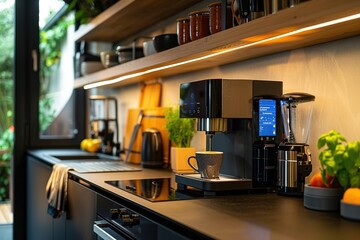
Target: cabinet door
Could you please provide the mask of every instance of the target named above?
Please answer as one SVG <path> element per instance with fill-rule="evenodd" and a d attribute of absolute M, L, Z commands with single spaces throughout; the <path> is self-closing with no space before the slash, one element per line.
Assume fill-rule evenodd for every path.
<path fill-rule="evenodd" d="M 34 239 L 65 239 L 65 215 L 62 215 L 59 219 L 54 219 L 49 215 L 47 213 L 47 208 L 48 204 L 45 191 L 46 185 L 51 173 L 52 169 L 50 166 L 44 164 L 35 158 L 31 157 L 28 157 L 27 160 L 28 165 L 27 170 L 27 203 L 26 201 L 27 211 L 27 239 L 31 240 Z"/>
<path fill-rule="evenodd" d="M 96 218 L 96 193 L 88 188 L 74 181 L 69 179 L 68 186 L 68 207 L 66 225 L 66 239 L 69 240 L 92 239 L 96 239 L 93 233 L 93 225 Z"/>

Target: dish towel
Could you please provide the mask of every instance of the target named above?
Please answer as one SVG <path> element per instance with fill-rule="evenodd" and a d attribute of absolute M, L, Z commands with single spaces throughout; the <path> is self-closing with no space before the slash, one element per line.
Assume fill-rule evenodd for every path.
<path fill-rule="evenodd" d="M 46 194 L 48 201 L 48 208 L 47 210 L 48 214 L 54 218 L 59 218 L 65 211 L 67 196 L 68 172 L 72 168 L 64 164 L 55 164 L 53 167 L 52 172 L 46 186 Z"/>

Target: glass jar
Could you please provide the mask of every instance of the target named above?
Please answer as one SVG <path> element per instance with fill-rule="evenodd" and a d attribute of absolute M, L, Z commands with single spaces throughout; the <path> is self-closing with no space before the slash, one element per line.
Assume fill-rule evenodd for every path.
<path fill-rule="evenodd" d="M 208 5 L 210 15 L 209 18 L 210 33 L 213 34 L 222 30 L 222 2 L 215 2 Z"/>
<path fill-rule="evenodd" d="M 205 10 L 201 11 L 196 11 L 192 12 L 189 14 L 190 20 L 190 39 L 193 41 L 207 36 L 210 35 L 209 24 L 209 12 L 208 10 Z"/>
<path fill-rule="evenodd" d="M 178 41 L 179 45 L 181 45 L 187 43 L 191 41 L 190 36 L 190 19 L 188 18 L 180 18 L 178 19 L 177 20 L 177 29 Z"/>

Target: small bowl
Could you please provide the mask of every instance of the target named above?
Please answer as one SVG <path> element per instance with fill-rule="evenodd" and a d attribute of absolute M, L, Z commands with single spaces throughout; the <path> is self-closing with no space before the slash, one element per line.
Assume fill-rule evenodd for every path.
<path fill-rule="evenodd" d="M 347 202 L 343 202 L 343 200 L 341 200 L 340 207 L 340 215 L 343 217 L 348 219 L 360 221 L 360 205 L 345 203 Z"/>
<path fill-rule="evenodd" d="M 118 46 L 116 50 L 117 56 L 118 54 L 118 59 L 119 63 L 123 63 L 136 59 L 143 57 L 144 57 L 143 47 L 122 46 Z M 133 57 L 133 53 L 134 51 L 134 55 Z M 135 55 L 135 59 L 134 57 Z"/>
<path fill-rule="evenodd" d="M 101 52 L 100 55 L 101 61 L 104 67 L 107 68 L 114 66 L 118 64 L 119 64 L 118 59 L 118 57 L 115 51 L 103 51 L 105 52 Z"/>
<path fill-rule="evenodd" d="M 179 46 L 177 34 L 164 34 L 156 36 L 153 38 L 154 46 L 157 52 L 165 51 L 166 50 L 174 47 Z"/>

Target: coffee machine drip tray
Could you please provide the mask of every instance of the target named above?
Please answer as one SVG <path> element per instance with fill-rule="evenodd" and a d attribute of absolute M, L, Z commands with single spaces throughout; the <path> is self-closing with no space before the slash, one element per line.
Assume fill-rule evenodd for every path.
<path fill-rule="evenodd" d="M 231 191 L 248 190 L 252 189 L 252 179 L 244 179 L 232 177 L 233 176 L 220 175 L 219 179 L 209 179 L 201 178 L 200 174 L 175 174 L 175 181 L 177 182 L 179 190 L 185 190 L 188 186 L 204 191 L 204 195 L 215 195 L 219 192 Z"/>

